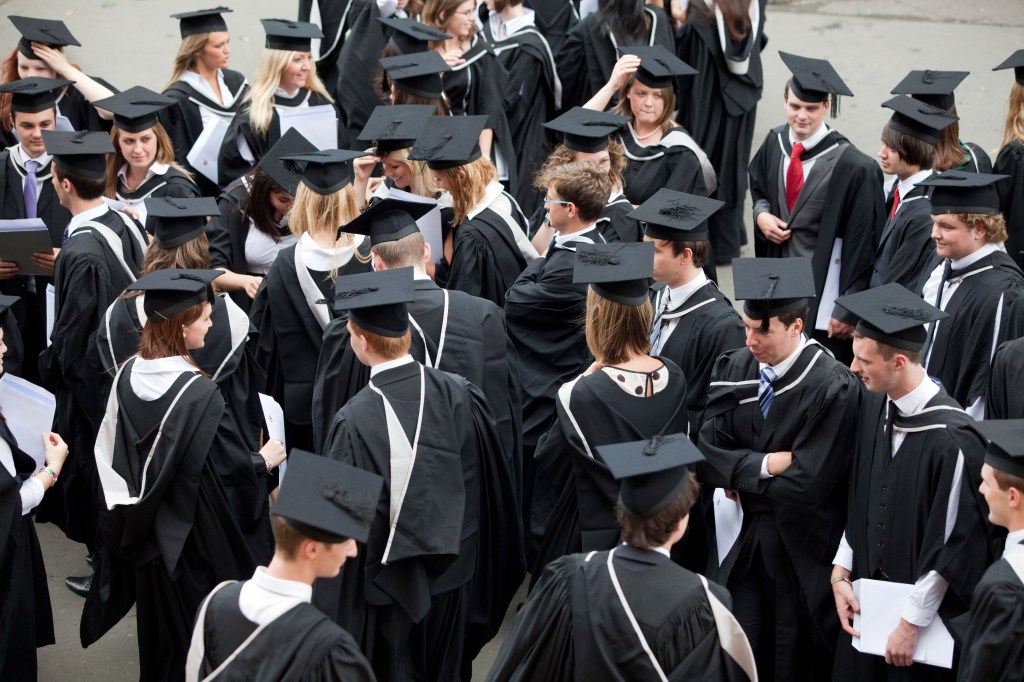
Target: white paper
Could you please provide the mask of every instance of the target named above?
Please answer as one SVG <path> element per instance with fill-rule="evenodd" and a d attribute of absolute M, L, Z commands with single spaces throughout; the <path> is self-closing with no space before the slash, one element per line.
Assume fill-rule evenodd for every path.
<path fill-rule="evenodd" d="M 216 115 L 203 129 L 196 141 L 186 156 L 189 163 L 195 170 L 214 183 L 218 183 L 218 158 L 220 149 L 232 118 L 232 114 L 222 114 L 218 112 L 211 112 Z"/>
<path fill-rule="evenodd" d="M 319 150 L 337 149 L 338 145 L 338 126 L 337 113 L 332 104 L 305 107 L 276 107 L 280 120 L 280 132 L 282 136 L 288 129 L 295 129 Z"/>
<path fill-rule="evenodd" d="M 861 633 L 861 637 L 853 639 L 853 647 L 863 653 L 884 656 L 888 637 L 899 623 L 903 608 L 914 588 L 914 584 L 908 584 L 866 579 L 860 579 L 853 582 L 854 593 L 860 605 L 860 614 L 854 614 L 853 629 Z M 949 669 L 952 665 L 954 642 L 941 619 L 937 615 L 930 625 L 919 629 L 917 646 L 913 657 L 913 661 Z"/>
<path fill-rule="evenodd" d="M 743 515 L 742 507 L 739 501 L 730 500 L 725 494 L 724 490 L 716 487 L 713 498 L 716 541 L 719 566 L 723 564 L 726 558 L 739 536 L 742 525 Z"/>
<path fill-rule="evenodd" d="M 32 254 L 39 252 L 51 253 L 52 247 L 51 241 L 48 229 L 43 221 L 37 217 L 28 219 L 0 220 L 0 260 L 17 263 L 19 275 L 50 275 L 51 273 L 38 266 L 31 260 Z"/>
<path fill-rule="evenodd" d="M 829 266 L 817 315 L 815 329 L 826 331 L 830 320 L 833 316 L 835 301 L 839 296 L 839 287 L 841 271 L 841 262 L 843 239 L 838 237 L 834 243 L 830 259 Z"/>
<path fill-rule="evenodd" d="M 53 283 L 46 284 L 45 296 L 46 310 L 46 344 L 49 348 L 52 342 L 51 339 L 54 325 L 55 315 L 55 289 Z"/>
<path fill-rule="evenodd" d="M 0 380 L 0 408 L 12 433 L 23 451 L 34 459 L 38 468 L 45 464 L 45 450 L 40 434 L 52 432 L 55 409 L 55 396 L 42 388 L 15 376 L 5 374 Z"/>
<path fill-rule="evenodd" d="M 70 119 L 58 113 L 55 123 L 55 130 L 66 132 L 76 132 L 70 121 Z"/>
<path fill-rule="evenodd" d="M 410 193 L 393 187 L 388 193 L 388 197 L 405 201 L 426 204 L 433 204 L 434 208 L 420 218 L 415 221 L 431 251 L 431 258 L 434 263 L 440 263 L 443 257 L 443 238 L 440 208 L 435 200 Z"/>
<path fill-rule="evenodd" d="M 271 397 L 262 393 L 258 393 L 267 429 L 267 439 L 276 439 L 280 440 L 287 451 L 285 432 L 285 422 L 283 412 L 283 407 Z M 279 484 L 284 480 L 287 462 L 285 459 L 279 466 Z"/>

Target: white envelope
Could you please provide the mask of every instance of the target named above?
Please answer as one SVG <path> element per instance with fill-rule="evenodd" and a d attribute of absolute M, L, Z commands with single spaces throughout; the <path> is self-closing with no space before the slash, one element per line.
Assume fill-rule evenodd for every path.
<path fill-rule="evenodd" d="M 218 183 L 218 155 L 232 118 L 233 114 L 222 114 L 218 112 L 213 112 L 216 116 L 208 126 L 207 124 L 186 156 L 189 163 L 195 170 L 214 183 Z"/>
<path fill-rule="evenodd" d="M 285 422 L 283 412 L 283 408 L 271 397 L 262 393 L 258 393 L 267 428 L 267 439 L 279 439 L 287 449 L 285 434 Z M 279 467 L 279 483 L 284 479 L 287 461 L 283 461 Z"/>
<path fill-rule="evenodd" d="M 884 656 L 888 637 L 898 624 L 907 600 L 915 585 L 866 579 L 860 579 L 853 582 L 853 589 L 861 608 L 860 613 L 854 615 L 853 629 L 861 633 L 861 637 L 853 639 L 853 647 L 864 653 Z M 924 628 L 919 628 L 917 646 L 913 657 L 913 661 L 948 669 L 952 667 L 954 643 L 952 638 L 941 619 L 936 615 L 931 624 Z"/>
<path fill-rule="evenodd" d="M 53 394 L 23 379 L 6 373 L 0 380 L 0 409 L 3 413 L 7 424 L 22 450 L 34 459 L 38 468 L 45 464 L 45 450 L 40 434 L 52 432 L 55 409 L 55 399 Z"/>
<path fill-rule="evenodd" d="M 49 348 L 52 342 L 51 339 L 54 325 L 55 315 L 55 289 L 52 283 L 46 285 L 45 297 L 46 307 L 46 343 Z"/>

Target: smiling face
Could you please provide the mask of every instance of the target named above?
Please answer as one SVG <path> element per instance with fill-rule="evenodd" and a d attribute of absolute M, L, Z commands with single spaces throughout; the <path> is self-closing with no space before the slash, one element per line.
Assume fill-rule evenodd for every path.
<path fill-rule="evenodd" d="M 282 72 L 279 82 L 279 88 L 290 93 L 306 86 L 309 74 L 312 68 L 312 58 L 310 52 L 293 52 L 290 60 Z"/>
<path fill-rule="evenodd" d="M 208 303 L 204 303 L 202 315 L 193 322 L 187 325 L 183 325 L 183 333 L 186 347 L 190 350 L 198 349 L 203 347 L 205 343 L 205 337 L 212 324 L 211 318 L 212 306 Z"/>
<path fill-rule="evenodd" d="M 30 157 L 35 158 L 45 152 L 45 148 L 42 137 L 42 130 L 55 130 L 56 110 L 51 108 L 40 112 L 32 113 L 17 112 L 12 114 L 15 128 L 20 144 Z"/>
<path fill-rule="evenodd" d="M 202 63 L 203 67 L 208 70 L 224 69 L 229 67 L 231 50 L 230 45 L 230 36 L 228 32 L 211 32 L 203 49 L 197 57 L 198 61 Z"/>
<path fill-rule="evenodd" d="M 638 125 L 646 130 L 658 125 L 665 111 L 665 98 L 663 89 L 650 87 L 635 79 L 627 93 L 630 109 L 635 120 L 635 125 Z"/>
<path fill-rule="evenodd" d="M 931 237 L 935 243 L 937 255 L 941 258 L 958 259 L 975 252 L 985 243 L 985 231 L 983 227 L 970 228 L 957 214 L 932 215 L 933 224 Z"/>
<path fill-rule="evenodd" d="M 447 33 L 460 40 L 467 40 L 471 35 L 475 26 L 475 2 L 472 0 L 466 0 L 467 1 L 459 4 L 449 17 L 445 19 L 444 31 Z"/>
<path fill-rule="evenodd" d="M 788 89 L 784 105 L 787 121 L 791 129 L 793 137 L 798 141 L 806 140 L 820 129 L 830 108 L 830 104 L 828 100 L 821 102 L 806 102 L 797 98 L 792 91 Z"/>
<path fill-rule="evenodd" d="M 392 179 L 396 187 L 400 189 L 408 189 L 412 184 L 412 174 L 411 170 L 407 164 L 389 154 L 379 158 L 383 168 L 384 177 Z"/>

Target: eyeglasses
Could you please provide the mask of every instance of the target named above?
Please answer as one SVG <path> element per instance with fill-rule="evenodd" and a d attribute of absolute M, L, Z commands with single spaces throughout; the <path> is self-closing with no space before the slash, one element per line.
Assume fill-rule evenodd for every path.
<path fill-rule="evenodd" d="M 573 203 L 573 202 L 565 200 L 545 198 L 543 200 L 543 204 L 555 204 L 568 205 Z"/>
<path fill-rule="evenodd" d="M 467 9 L 469 10 L 461 11 L 455 11 L 454 14 L 459 15 L 466 16 L 466 17 L 474 15 L 476 11 L 475 9 Z"/>

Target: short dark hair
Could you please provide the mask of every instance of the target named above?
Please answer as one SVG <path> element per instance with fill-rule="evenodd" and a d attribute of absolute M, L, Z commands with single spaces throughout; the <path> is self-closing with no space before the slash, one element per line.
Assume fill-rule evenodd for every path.
<path fill-rule="evenodd" d="M 681 241 L 667 240 L 671 247 L 674 256 L 680 256 L 685 249 L 690 249 L 692 254 L 692 264 L 698 269 L 703 268 L 710 251 L 710 243 L 704 240 L 698 241 Z"/>
<path fill-rule="evenodd" d="M 536 182 L 537 188 L 546 191 L 551 184 L 561 198 L 574 204 L 583 223 L 594 222 L 600 217 L 606 206 L 611 193 L 612 185 L 607 172 L 594 163 L 574 161 L 560 166 L 548 168 L 538 175 Z"/>
<path fill-rule="evenodd" d="M 1000 490 L 1007 491 L 1013 487 L 1024 494 L 1024 478 L 1007 472 L 992 466 L 993 470 L 993 476 Z"/>
<path fill-rule="evenodd" d="M 679 520 L 689 514 L 697 499 L 699 491 L 699 485 L 694 474 L 689 471 L 687 481 L 680 492 L 665 508 L 648 518 L 635 516 L 624 509 L 620 503 L 616 505 L 616 515 L 621 529 L 622 539 L 632 547 L 647 550 L 662 546 L 668 541 Z"/>
<path fill-rule="evenodd" d="M 79 198 L 83 200 L 91 200 L 99 198 L 103 195 L 106 185 L 106 178 L 93 178 L 82 175 L 74 171 L 64 169 L 55 161 L 51 164 L 53 174 L 57 177 L 58 181 L 68 180 L 74 188 Z"/>
<path fill-rule="evenodd" d="M 887 122 L 882 130 L 881 139 L 884 144 L 897 153 L 904 162 L 924 170 L 931 169 L 936 151 L 935 146 L 908 134 L 894 129 Z"/>
<path fill-rule="evenodd" d="M 809 312 L 809 306 L 805 305 L 794 311 L 778 315 L 778 318 L 783 325 L 787 328 L 793 325 L 797 320 L 801 320 L 806 326 L 806 319 Z"/>

